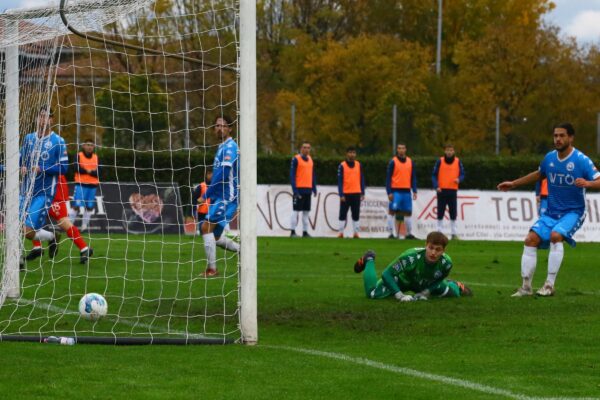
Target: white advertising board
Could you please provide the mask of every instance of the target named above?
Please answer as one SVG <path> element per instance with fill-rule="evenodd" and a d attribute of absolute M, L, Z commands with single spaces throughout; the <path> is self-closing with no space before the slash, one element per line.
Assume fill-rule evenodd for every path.
<path fill-rule="evenodd" d="M 524 239 L 529 229 L 537 219 L 537 209 L 534 192 L 516 191 L 506 192 L 471 190 L 459 190 L 458 195 L 457 232 L 460 238 L 466 240 L 491 240 L 520 241 Z M 287 185 L 258 185 L 258 236 L 288 236 L 289 232 L 292 208 L 291 186 Z M 317 196 L 312 198 L 309 234 L 319 237 L 335 237 L 338 232 L 339 199 L 336 186 L 319 186 Z M 386 218 L 388 207 L 388 200 L 384 187 L 367 188 L 365 198 L 361 205 L 361 238 L 387 238 L 386 225 Z M 417 200 L 413 202 L 413 234 L 419 238 L 423 238 L 437 227 L 437 210 L 436 193 L 432 190 L 419 190 Z M 587 193 L 588 210 L 586 221 L 575 237 L 578 242 L 600 242 L 600 193 Z M 444 224 L 444 232 L 449 234 L 450 228 L 448 213 L 446 213 Z M 346 235 L 351 235 L 351 223 L 346 226 Z M 301 221 L 297 229 L 300 234 Z M 351 220 L 349 212 L 347 219 Z"/>

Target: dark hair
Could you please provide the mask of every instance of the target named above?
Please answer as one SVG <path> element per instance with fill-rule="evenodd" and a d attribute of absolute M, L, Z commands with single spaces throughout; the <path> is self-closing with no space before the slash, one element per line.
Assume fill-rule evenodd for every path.
<path fill-rule="evenodd" d="M 54 116 L 54 112 L 53 111 L 49 105 L 44 105 L 40 107 L 39 113 L 46 112 L 50 118 Z"/>
<path fill-rule="evenodd" d="M 429 243 L 436 245 L 440 245 L 445 249 L 447 245 L 449 240 L 448 239 L 443 233 L 436 231 L 432 231 L 434 232 L 431 232 L 427 235 L 426 242 Z"/>
<path fill-rule="evenodd" d="M 220 118 L 224 120 L 230 128 L 233 123 L 233 121 L 231 117 L 223 114 L 224 115 L 219 115 L 215 117 L 214 123 L 216 124 L 217 120 Z"/>
<path fill-rule="evenodd" d="M 346 152 L 350 152 L 352 151 L 356 152 L 356 147 L 352 146 L 348 146 L 346 150 Z"/>
<path fill-rule="evenodd" d="M 91 138 L 87 138 L 83 140 L 82 144 L 95 144 L 95 143 Z"/>
<path fill-rule="evenodd" d="M 407 147 L 405 143 L 403 142 L 399 142 L 398 144 L 397 142 L 397 147 L 400 146 L 402 146 Z"/>
<path fill-rule="evenodd" d="M 312 144 L 307 140 L 304 140 L 300 142 L 300 148 L 305 144 L 310 144 L 308 145 Z"/>
<path fill-rule="evenodd" d="M 558 128 L 561 128 L 566 130 L 568 135 L 570 136 L 574 136 L 575 134 L 575 130 L 571 123 L 567 122 L 563 122 L 554 126 L 553 131 Z"/>
<path fill-rule="evenodd" d="M 444 146 L 444 149 L 451 148 L 455 149 L 454 148 L 454 145 L 450 143 L 446 143 Z"/>

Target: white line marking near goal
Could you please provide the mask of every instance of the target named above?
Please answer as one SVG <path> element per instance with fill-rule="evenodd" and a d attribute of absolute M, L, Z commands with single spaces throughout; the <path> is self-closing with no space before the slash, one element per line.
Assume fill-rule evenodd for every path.
<path fill-rule="evenodd" d="M 147 324 L 142 322 L 130 322 L 130 321 L 121 319 L 105 318 L 105 319 L 114 323 L 120 324 L 132 327 L 137 327 L 151 329 L 160 334 L 171 334 L 196 339 L 204 339 L 208 337 L 198 334 L 193 334 L 175 330 L 166 330 L 154 325 Z M 19 298 L 16 302 L 20 305 L 35 305 L 35 306 L 49 311 L 71 315 L 79 315 L 79 312 L 75 311 L 70 311 L 60 307 L 43 302 Z"/>
<path fill-rule="evenodd" d="M 466 380 L 424 372 L 418 370 L 386 364 L 364 358 L 354 357 L 339 353 L 328 352 L 310 349 L 298 348 L 286 346 L 264 345 L 260 345 L 260 347 L 285 350 L 338 360 L 346 362 L 383 370 L 394 373 L 413 377 L 459 387 L 487 394 L 500 396 L 513 399 L 522 400 L 598 400 L 598 398 L 584 397 L 533 397 L 507 390 L 477 383 Z"/>

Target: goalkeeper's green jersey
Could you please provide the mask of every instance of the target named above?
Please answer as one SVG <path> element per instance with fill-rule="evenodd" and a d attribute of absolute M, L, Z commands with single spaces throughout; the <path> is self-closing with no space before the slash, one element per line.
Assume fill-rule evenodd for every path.
<path fill-rule="evenodd" d="M 426 289 L 431 290 L 436 288 L 449 274 L 452 267 L 452 260 L 445 252 L 435 264 L 431 264 L 426 261 L 426 248 L 414 248 L 405 251 L 388 265 L 382 274 L 382 281 L 394 294 L 400 291 L 412 291 L 416 293 L 420 292 Z"/>

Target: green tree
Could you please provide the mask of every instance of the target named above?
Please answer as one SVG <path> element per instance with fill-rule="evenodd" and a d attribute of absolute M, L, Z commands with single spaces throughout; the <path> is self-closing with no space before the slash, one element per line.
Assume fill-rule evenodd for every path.
<path fill-rule="evenodd" d="M 104 87 L 96 93 L 96 110 L 99 121 L 104 129 L 103 144 L 110 147 L 125 149 L 159 149 L 165 146 L 169 146 L 170 140 L 167 118 L 167 99 L 160 86 L 147 75 L 134 75 L 122 74 L 112 79 L 108 86 Z"/>

